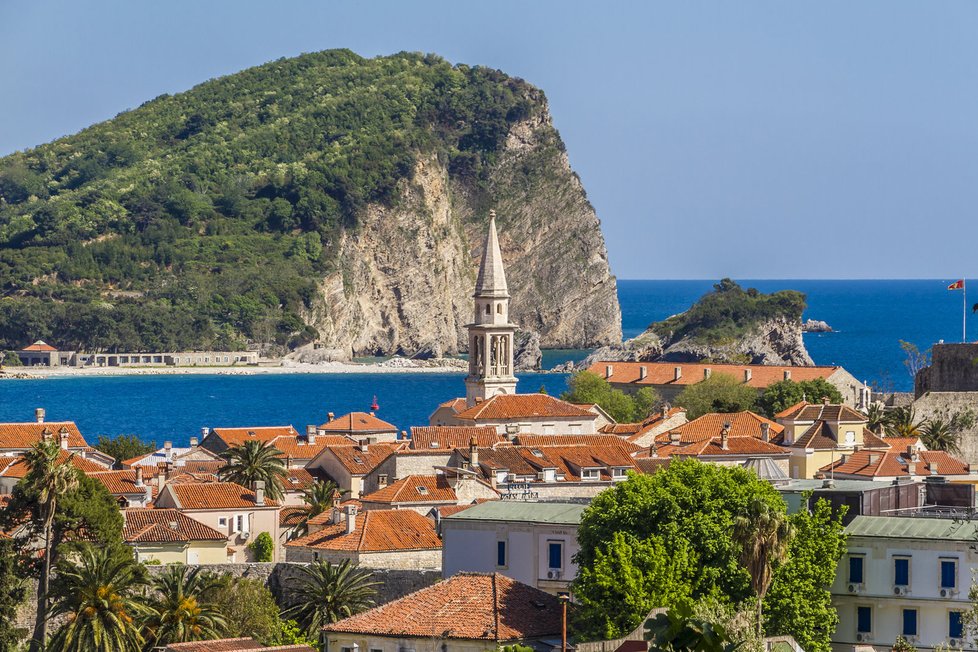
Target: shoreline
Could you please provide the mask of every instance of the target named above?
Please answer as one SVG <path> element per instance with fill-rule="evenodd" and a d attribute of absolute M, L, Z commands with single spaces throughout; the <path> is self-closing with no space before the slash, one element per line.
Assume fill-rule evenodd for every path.
<path fill-rule="evenodd" d="M 217 366 L 167 367 L 108 367 L 86 368 L 64 367 L 7 367 L 0 376 L 4 380 L 33 380 L 55 378 L 70 378 L 134 376 L 187 375 L 220 375 L 237 376 L 311 374 L 389 374 L 412 373 L 441 373 L 464 374 L 466 369 L 451 365 L 421 363 L 394 358 L 397 362 L 391 365 L 389 361 L 377 363 L 334 362 L 314 363 L 299 363 L 286 361 L 279 365 L 226 367 Z"/>

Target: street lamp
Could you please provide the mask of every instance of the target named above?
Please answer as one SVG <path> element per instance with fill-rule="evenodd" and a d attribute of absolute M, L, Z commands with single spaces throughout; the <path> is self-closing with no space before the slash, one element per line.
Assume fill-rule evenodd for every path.
<path fill-rule="evenodd" d="M 562 627 L 561 652 L 567 652 L 567 606 L 570 600 L 570 596 L 569 592 L 562 591 L 557 594 L 558 599 L 562 606 Z"/>

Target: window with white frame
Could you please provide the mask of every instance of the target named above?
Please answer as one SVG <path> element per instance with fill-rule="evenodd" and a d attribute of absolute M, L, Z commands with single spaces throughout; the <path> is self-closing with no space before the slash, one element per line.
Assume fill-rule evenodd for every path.
<path fill-rule="evenodd" d="M 582 480 L 589 481 L 595 481 L 600 480 L 600 470 L 592 468 L 593 469 L 582 469 L 581 476 Z"/>
<path fill-rule="evenodd" d="M 245 516 L 241 514 L 236 516 L 235 532 L 241 532 L 245 531 Z"/>
<path fill-rule="evenodd" d="M 219 527 L 227 527 L 228 523 L 228 521 L 227 517 L 219 517 L 218 522 Z"/>

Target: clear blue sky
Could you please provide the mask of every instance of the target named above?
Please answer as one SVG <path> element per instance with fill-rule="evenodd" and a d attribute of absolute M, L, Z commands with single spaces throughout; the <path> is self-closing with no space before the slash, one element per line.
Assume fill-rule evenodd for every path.
<path fill-rule="evenodd" d="M 621 278 L 895 278 L 976 276 L 978 242 L 978 3 L 973 1 L 759 2 L 483 2 L 262 2 L 199 0 L 72 2 L 1 0 L 0 5 L 0 155 L 77 131 L 162 93 L 179 92 L 209 78 L 297 53 L 345 46 L 367 57 L 404 50 L 434 52 L 452 61 L 488 65 L 526 79 L 546 91 L 556 124 L 602 222 L 614 272 Z"/>

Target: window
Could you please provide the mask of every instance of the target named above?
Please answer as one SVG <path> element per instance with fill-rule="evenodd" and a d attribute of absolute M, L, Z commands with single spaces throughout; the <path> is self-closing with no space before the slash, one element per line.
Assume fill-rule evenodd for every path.
<path fill-rule="evenodd" d="M 497 541 L 497 567 L 505 567 L 507 564 L 507 549 L 506 541 Z"/>
<path fill-rule="evenodd" d="M 548 568 L 556 570 L 563 568 L 562 559 L 563 542 L 552 542 L 548 542 Z"/>
<path fill-rule="evenodd" d="M 894 557 L 894 586 L 907 587 L 910 585 L 910 557 Z"/>
<path fill-rule="evenodd" d="M 313 554 L 313 561 L 319 561 L 320 557 L 320 553 L 314 551 Z"/>
<path fill-rule="evenodd" d="M 488 315 L 491 313 L 491 308 L 489 304 L 486 304 L 485 309 L 485 314 Z"/>
<path fill-rule="evenodd" d="M 627 473 L 627 469 L 622 467 L 614 467 L 611 474 L 613 478 L 622 478 L 626 477 Z"/>
<path fill-rule="evenodd" d="M 902 632 L 903 636 L 917 636 L 918 632 L 917 623 L 917 619 L 918 613 L 916 609 L 903 609 L 902 614 L 902 619 L 903 623 Z"/>
<path fill-rule="evenodd" d="M 218 523 L 220 527 L 227 527 L 228 521 L 226 517 L 221 517 L 218 519 Z"/>
<path fill-rule="evenodd" d="M 502 314 L 502 304 L 500 303 L 501 304 L 497 304 L 497 314 Z"/>
<path fill-rule="evenodd" d="M 953 559 L 942 559 L 940 562 L 940 587 L 942 588 L 951 589 L 956 588 L 957 580 L 957 561 Z"/>
<path fill-rule="evenodd" d="M 378 477 L 378 484 L 382 486 L 387 485 L 388 483 L 388 475 L 386 474 L 379 474 Z"/>
<path fill-rule="evenodd" d="M 958 611 L 952 611 L 948 613 L 948 637 L 958 639 L 963 638 L 963 627 L 962 612 Z"/>
<path fill-rule="evenodd" d="M 872 608 L 868 606 L 857 606 L 857 633 L 867 634 L 872 632 Z"/>
<path fill-rule="evenodd" d="M 855 431 L 846 431 L 845 438 L 845 442 L 847 445 L 851 445 L 855 443 Z"/>
<path fill-rule="evenodd" d="M 427 495 L 428 492 L 426 487 L 424 486 L 420 486 L 420 485 L 416 487 L 418 494 L 423 495 Z"/>
<path fill-rule="evenodd" d="M 849 555 L 849 583 L 856 584 L 862 584 L 864 581 L 863 565 L 864 561 L 864 557 L 861 555 Z"/>
<path fill-rule="evenodd" d="M 245 519 L 244 515 L 236 515 L 236 532 L 240 532 L 244 531 L 245 527 L 244 522 L 245 524 Z"/>
<path fill-rule="evenodd" d="M 597 469 L 583 469 L 581 475 L 582 480 L 588 480 L 595 481 L 600 480 L 600 471 Z"/>

